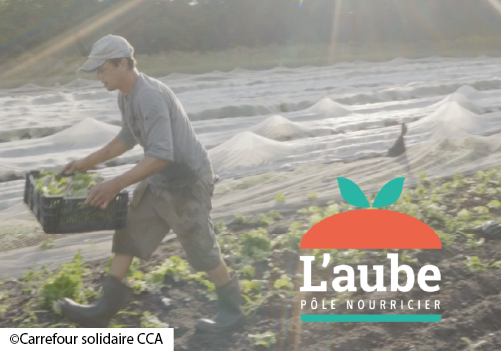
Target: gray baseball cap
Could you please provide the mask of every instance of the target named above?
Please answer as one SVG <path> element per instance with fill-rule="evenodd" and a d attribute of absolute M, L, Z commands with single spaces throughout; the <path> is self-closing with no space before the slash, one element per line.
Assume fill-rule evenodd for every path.
<path fill-rule="evenodd" d="M 109 34 L 94 43 L 88 60 L 78 69 L 85 72 L 91 72 L 95 71 L 109 59 L 129 57 L 133 57 L 134 49 L 125 38 Z"/>

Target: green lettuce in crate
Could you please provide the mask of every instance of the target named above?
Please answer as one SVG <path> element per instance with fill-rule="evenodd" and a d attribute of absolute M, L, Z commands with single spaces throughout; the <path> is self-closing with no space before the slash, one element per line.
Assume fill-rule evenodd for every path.
<path fill-rule="evenodd" d="M 44 195 L 54 196 L 75 197 L 87 197 L 90 189 L 103 180 L 97 173 L 84 173 L 76 172 L 71 176 L 66 176 L 50 171 L 40 170 L 38 175 L 35 181 L 37 189 Z"/>

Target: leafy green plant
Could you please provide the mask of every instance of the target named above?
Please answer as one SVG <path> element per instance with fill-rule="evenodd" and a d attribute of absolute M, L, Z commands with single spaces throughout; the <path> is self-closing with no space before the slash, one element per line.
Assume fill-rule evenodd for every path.
<path fill-rule="evenodd" d="M 297 211 L 298 214 L 309 214 L 322 213 L 322 208 L 315 206 L 310 206 L 312 207 L 304 208 L 303 208 Z"/>
<path fill-rule="evenodd" d="M 475 249 L 482 246 L 485 243 L 485 239 L 483 238 L 478 239 L 476 236 L 472 234 L 468 234 L 460 232 L 460 233 L 465 235 L 467 238 L 467 244 L 468 248 L 473 249 Z"/>
<path fill-rule="evenodd" d="M 426 174 L 424 173 L 420 173 L 419 176 L 420 182 L 425 185 L 429 185 L 430 182 L 426 176 Z"/>
<path fill-rule="evenodd" d="M 285 274 L 282 274 L 281 277 L 274 282 L 273 288 L 280 291 L 284 290 L 285 291 L 291 291 L 289 290 L 293 289 L 294 285 L 290 277 Z"/>
<path fill-rule="evenodd" d="M 487 207 L 493 209 L 497 209 L 501 208 L 501 202 L 500 202 L 497 200 L 494 200 L 490 201 L 487 205 Z"/>
<path fill-rule="evenodd" d="M 340 211 L 339 205 L 335 204 L 331 204 L 324 208 L 323 211 L 323 217 L 326 218 L 337 214 L 341 212 Z"/>
<path fill-rule="evenodd" d="M 54 302 L 65 297 L 70 298 L 78 302 L 86 302 L 86 296 L 82 283 L 82 277 L 90 273 L 88 269 L 83 268 L 83 260 L 79 252 L 77 253 L 73 261 L 69 263 L 63 264 L 59 272 L 44 281 L 40 289 L 40 294 L 43 299 L 46 306 L 51 308 Z"/>
<path fill-rule="evenodd" d="M 84 173 L 76 172 L 71 176 L 66 176 L 50 171 L 40 170 L 38 176 L 35 180 L 35 186 L 41 193 L 45 195 L 73 197 L 86 197 L 90 189 L 103 180 L 97 173 Z"/>
<path fill-rule="evenodd" d="M 276 337 L 274 333 L 270 331 L 267 331 L 267 332 L 259 334 L 249 334 L 248 337 L 254 340 L 254 346 L 261 346 L 269 349 L 272 345 L 276 343 L 277 341 Z"/>
<path fill-rule="evenodd" d="M 249 223 L 249 218 L 241 214 L 235 214 L 233 217 L 233 221 L 231 221 L 235 224 L 244 224 Z"/>
<path fill-rule="evenodd" d="M 201 285 L 206 289 L 202 290 L 202 295 L 203 295 L 211 301 L 213 301 L 217 300 L 217 296 L 214 283 L 208 280 L 208 276 L 206 272 L 197 272 L 197 273 L 186 275 L 188 276 L 183 277 L 184 280 L 192 281 L 196 282 Z"/>
<path fill-rule="evenodd" d="M 255 269 L 253 266 L 249 265 L 245 266 L 240 269 L 240 272 L 242 276 L 243 277 L 252 279 L 255 275 Z"/>
<path fill-rule="evenodd" d="M 416 263 L 418 262 L 416 258 L 411 258 L 408 254 L 408 250 L 401 250 L 401 253 L 399 258 L 402 262 L 407 263 Z"/>
<path fill-rule="evenodd" d="M 257 294 L 252 297 L 252 298 L 248 295 L 242 295 L 246 301 L 246 302 L 242 307 L 243 310 L 246 315 L 251 315 L 261 307 L 264 306 L 269 299 L 271 295 L 269 294 Z"/>
<path fill-rule="evenodd" d="M 246 295 L 254 295 L 261 292 L 264 286 L 265 281 L 261 280 L 248 280 L 244 279 L 241 281 L 242 287 L 242 293 Z"/>
<path fill-rule="evenodd" d="M 188 262 L 177 256 L 174 256 L 165 260 L 164 260 L 162 264 L 155 267 L 145 274 L 145 279 L 148 289 L 152 292 L 159 292 L 162 287 L 166 286 L 165 281 L 167 277 L 171 277 L 175 282 L 178 282 L 190 273 L 189 266 Z"/>
<path fill-rule="evenodd" d="M 272 210 L 268 212 L 268 217 L 272 218 L 274 220 L 278 220 L 282 218 L 282 215 L 278 212 L 276 210 Z"/>
<path fill-rule="evenodd" d="M 328 254 L 332 257 L 330 263 L 351 265 L 357 264 L 361 262 L 362 258 L 364 258 L 366 254 L 364 251 L 355 249 L 343 250 L 319 249 L 313 249 L 312 253 L 315 257 L 315 260 L 320 268 L 322 266 L 323 258 L 324 254 Z"/>
<path fill-rule="evenodd" d="M 475 273 L 486 271 L 490 268 L 494 267 L 495 266 L 501 265 L 501 260 L 496 261 L 491 263 L 485 263 L 480 260 L 477 256 L 466 256 L 466 260 L 463 261 L 467 268 L 470 272 Z"/>
<path fill-rule="evenodd" d="M 263 214 L 259 216 L 258 223 L 262 225 L 268 226 L 273 224 L 274 222 L 273 218 L 270 217 Z"/>
<path fill-rule="evenodd" d="M 283 274 L 273 282 L 273 286 L 271 290 L 263 291 L 266 284 L 266 280 L 241 280 L 242 288 L 242 295 L 246 301 L 246 303 L 243 307 L 246 314 L 251 314 L 264 305 L 272 298 L 276 296 L 282 299 L 286 298 L 287 295 L 293 294 L 294 284 L 289 276 Z M 274 271 L 280 272 L 279 268 L 274 268 Z M 269 274 L 266 274 L 264 278 L 269 279 Z"/>
<path fill-rule="evenodd" d="M 414 190 L 414 192 L 418 198 L 424 198 L 428 195 L 428 191 L 424 186 L 420 185 L 418 185 Z"/>
<path fill-rule="evenodd" d="M 470 219 L 471 219 L 472 215 L 471 214 L 467 209 L 464 209 L 460 211 L 457 216 L 460 220 L 466 221 Z"/>
<path fill-rule="evenodd" d="M 227 231 L 227 229 L 224 223 L 225 222 L 218 222 L 214 224 L 214 231 L 216 234 L 220 234 Z"/>
<path fill-rule="evenodd" d="M 9 296 L 8 295 L 7 291 L 0 291 L 0 301 L 5 299 Z"/>
<path fill-rule="evenodd" d="M 145 273 L 139 270 L 140 260 L 136 258 L 134 258 L 126 274 L 127 282 L 132 288 L 134 294 L 139 294 L 148 289 L 147 283 L 145 279 Z"/>
<path fill-rule="evenodd" d="M 322 221 L 325 218 L 320 214 L 315 214 L 311 216 L 310 215 L 309 224 L 311 227 Z"/>
<path fill-rule="evenodd" d="M 461 340 L 465 342 L 468 346 L 468 350 L 473 351 L 480 347 L 482 345 L 486 343 L 488 343 L 484 340 L 480 341 L 476 343 L 473 343 L 469 338 L 465 337 L 461 337 Z"/>
<path fill-rule="evenodd" d="M 452 187 L 455 188 L 461 188 L 465 186 L 466 184 L 465 178 L 464 175 L 456 173 L 456 174 L 453 175 L 453 180 Z"/>
<path fill-rule="evenodd" d="M 275 240 L 273 244 L 281 248 L 289 251 L 296 252 L 299 250 L 299 246 L 302 238 L 306 232 L 309 226 L 304 225 L 300 222 L 295 221 L 290 225 L 287 233 L 279 237 Z"/>
<path fill-rule="evenodd" d="M 242 295 L 246 301 L 246 303 L 243 307 L 246 314 L 252 313 L 267 303 L 272 297 L 277 296 L 283 299 L 289 294 L 293 293 L 291 290 L 295 287 L 290 277 L 283 273 L 273 284 L 273 288 L 264 291 L 267 281 L 265 280 L 241 280 L 242 288 Z M 269 279 L 265 275 L 264 279 Z"/>
<path fill-rule="evenodd" d="M 443 232 L 445 231 L 439 230 L 435 230 L 436 234 L 439 236 L 440 240 L 444 247 L 449 247 L 454 243 L 456 239 L 456 235 L 455 235 L 448 233 Z"/>
<path fill-rule="evenodd" d="M 143 316 L 141 313 L 127 310 L 128 309 L 122 309 L 124 310 L 120 310 L 117 314 L 117 316 L 137 316 L 139 315 Z M 124 328 L 127 326 L 125 325 L 116 323 L 115 319 L 112 319 L 110 322 L 109 328 Z M 136 304 L 137 301 L 134 301 L 129 304 L 132 305 Z M 149 312 L 146 311 L 144 312 L 149 314 Z"/>
<path fill-rule="evenodd" d="M 17 327 L 24 328 L 39 328 L 44 326 L 39 323 L 36 313 L 38 311 L 35 311 L 28 309 L 25 313 L 18 317 L 14 319 L 13 320 L 14 323 L 19 323 Z"/>
<path fill-rule="evenodd" d="M 341 212 L 340 211 L 339 205 L 335 204 L 332 204 L 324 208 L 315 207 L 311 207 L 301 212 L 304 213 L 308 213 L 312 215 L 309 218 L 309 226 L 311 227 L 318 223 L 324 219 L 332 216 Z"/>
<path fill-rule="evenodd" d="M 7 305 L 0 305 L 0 316 L 4 316 L 7 313 L 8 309 Z"/>
<path fill-rule="evenodd" d="M 48 239 L 41 243 L 40 248 L 45 250 L 54 247 L 55 243 L 54 244 L 54 240 L 49 238 L 50 239 Z"/>
<path fill-rule="evenodd" d="M 242 243 L 241 253 L 254 259 L 261 260 L 265 258 L 269 255 L 271 248 L 271 242 L 267 234 L 266 230 L 261 228 L 257 230 L 253 230 L 241 236 L 241 245 Z"/>
<path fill-rule="evenodd" d="M 147 311 L 144 311 L 142 315 L 140 321 L 140 327 L 143 328 L 167 328 L 170 326 L 166 323 L 164 323 L 159 320 L 157 316 L 154 315 Z"/>
<path fill-rule="evenodd" d="M 37 269 L 33 269 L 25 271 L 18 279 L 22 285 L 22 293 L 35 296 L 38 295 L 40 284 L 51 275 L 46 266 L 45 265 Z"/>
<path fill-rule="evenodd" d="M 285 203 L 285 195 L 281 193 L 280 193 L 275 196 L 275 201 L 278 203 Z"/>
<path fill-rule="evenodd" d="M 242 289 L 241 290 L 242 296 L 247 302 L 242 306 L 245 314 L 251 314 L 266 303 L 270 296 L 270 292 L 264 293 L 263 295 L 263 291 L 266 281 L 264 280 L 250 280 L 243 279 L 241 282 Z"/>
<path fill-rule="evenodd" d="M 488 214 L 489 212 L 489 211 L 488 207 L 484 206 L 477 206 L 473 208 L 473 212 L 474 211 L 478 214 L 482 215 L 483 214 Z"/>

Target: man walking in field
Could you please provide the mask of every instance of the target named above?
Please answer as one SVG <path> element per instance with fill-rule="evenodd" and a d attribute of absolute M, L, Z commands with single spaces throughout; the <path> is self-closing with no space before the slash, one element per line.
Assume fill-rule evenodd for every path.
<path fill-rule="evenodd" d="M 79 70 L 96 73 L 97 77 L 109 91 L 119 90 L 118 103 L 122 116 L 122 129 L 114 139 L 101 149 L 80 160 L 74 161 L 65 166 L 62 173 L 71 174 L 75 171 L 85 172 L 91 167 L 121 155 L 139 143 L 144 149 L 144 158 L 129 171 L 113 179 L 98 184 L 89 195 L 85 203 L 103 208 L 125 187 L 139 182 L 129 206 L 127 228 L 116 231 L 113 237 L 112 251 L 115 255 L 112 262 L 110 273 L 104 285 L 102 298 L 92 305 L 80 305 L 69 299 L 60 300 L 63 316 L 85 327 L 106 327 L 112 318 L 121 308 L 129 290 L 122 282 L 134 256 L 147 261 L 171 228 L 176 233 L 191 265 L 196 271 L 206 271 L 215 285 L 218 297 L 218 314 L 211 320 L 198 320 L 197 330 L 205 332 L 220 332 L 239 325 L 244 317 L 240 307 L 240 289 L 237 274 L 230 275 L 220 253 L 220 248 L 214 234 L 210 214 L 215 178 L 207 152 L 195 134 L 191 124 L 181 104 L 172 91 L 161 82 L 137 71 L 131 45 L 123 37 L 108 35 L 94 44 L 89 58 Z"/>

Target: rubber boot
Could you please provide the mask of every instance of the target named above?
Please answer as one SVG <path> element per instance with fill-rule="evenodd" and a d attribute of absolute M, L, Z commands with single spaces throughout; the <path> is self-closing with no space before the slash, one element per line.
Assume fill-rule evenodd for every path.
<path fill-rule="evenodd" d="M 63 315 L 71 321 L 78 324 L 83 327 L 90 328 L 103 328 L 107 327 L 111 319 L 122 307 L 126 299 L 131 293 L 131 289 L 125 285 L 116 277 L 109 275 L 106 280 L 103 286 L 103 295 L 98 301 L 91 305 L 81 305 L 67 298 L 60 300 L 61 311 Z"/>
<path fill-rule="evenodd" d="M 196 326 L 197 331 L 209 333 L 217 333 L 233 329 L 239 326 L 243 321 L 244 314 L 243 313 L 240 306 L 241 297 L 240 288 L 238 277 L 233 271 L 229 282 L 223 286 L 215 288 L 218 296 L 218 312 L 212 320 L 204 319 L 199 320 Z"/>

